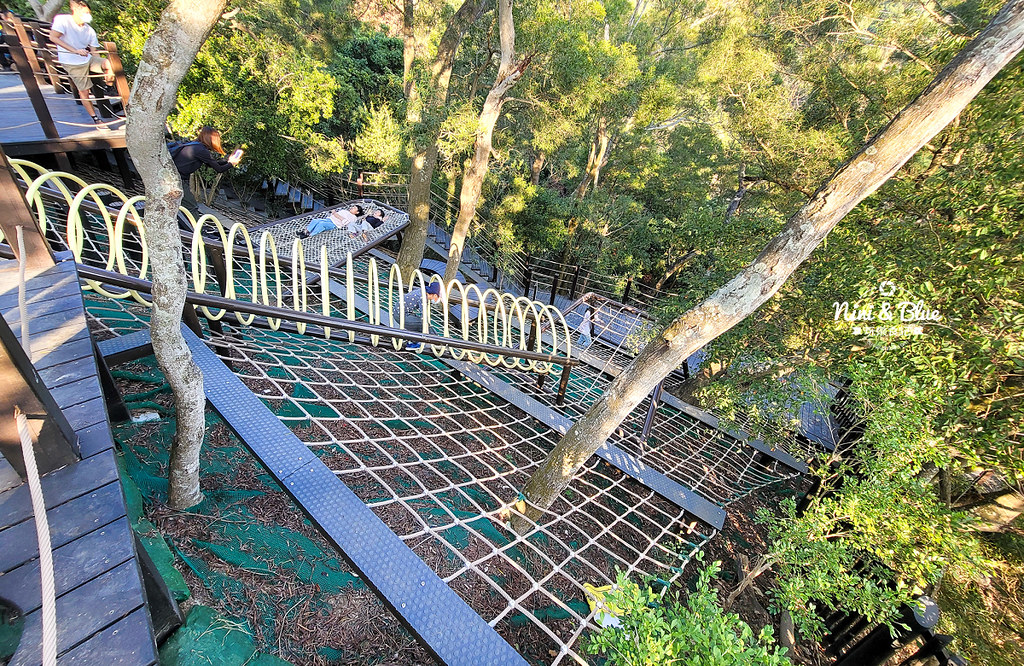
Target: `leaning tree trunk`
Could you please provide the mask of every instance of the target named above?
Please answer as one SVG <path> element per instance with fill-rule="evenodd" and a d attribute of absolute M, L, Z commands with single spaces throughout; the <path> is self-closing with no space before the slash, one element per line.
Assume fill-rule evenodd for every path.
<path fill-rule="evenodd" d="M 582 200 L 586 194 L 591 184 L 596 188 L 599 182 L 600 170 L 607 161 L 607 155 L 610 139 L 606 117 L 602 115 L 599 119 L 595 135 L 592 142 L 587 165 L 585 169 L 584 176 L 574 194 L 576 199 Z"/>
<path fill-rule="evenodd" d="M 451 19 L 437 47 L 437 53 L 427 69 L 421 67 L 427 42 L 423 26 L 418 26 L 414 19 L 414 10 L 411 0 L 405 0 L 403 27 L 406 42 L 403 54 L 406 65 L 405 91 L 407 100 L 406 122 L 413 127 L 412 154 L 408 200 L 409 224 L 404 232 L 397 263 L 404 277 L 417 269 L 422 261 L 429 224 L 431 186 L 438 153 L 437 141 L 444 113 L 455 54 L 463 34 L 479 16 L 489 0 L 466 0 Z"/>
<path fill-rule="evenodd" d="M 37 0 L 29 0 L 29 3 L 38 20 L 50 22 L 56 14 L 61 8 L 65 0 L 48 0 L 44 3 L 41 3 Z"/>
<path fill-rule="evenodd" d="M 922 147 L 957 116 L 976 94 L 1024 47 L 1024 0 L 1010 0 L 980 35 L 965 47 L 911 104 L 902 111 L 854 157 L 841 167 L 787 223 L 781 232 L 769 242 L 754 262 L 697 306 L 680 316 L 657 335 L 619 376 L 575 425 L 570 429 L 529 481 L 523 492 L 529 502 L 528 516 L 536 520 L 559 496 L 582 465 L 605 443 L 611 434 L 655 386 L 689 356 L 751 314 L 780 289 L 783 283 L 853 207 L 880 187 Z"/>
<path fill-rule="evenodd" d="M 493 132 L 507 94 L 522 75 L 530 59 L 514 64 L 514 46 L 515 34 L 511 0 L 499 0 L 499 23 L 501 50 L 501 61 L 494 84 L 486 98 L 478 122 L 475 144 L 474 155 L 463 177 L 458 220 L 453 229 L 444 279 L 446 284 L 453 280 L 459 268 L 463 247 L 471 222 L 475 217 L 484 179 L 488 172 Z"/>
<path fill-rule="evenodd" d="M 178 86 L 226 5 L 226 0 L 172 0 L 146 43 L 130 97 L 126 132 L 127 144 L 144 184 L 147 195 L 145 214 L 146 242 L 152 269 L 153 290 L 151 322 L 152 343 L 158 363 L 173 391 L 177 415 L 177 428 L 170 456 L 169 481 L 169 504 L 182 510 L 203 500 L 199 485 L 199 456 L 204 434 L 204 413 L 205 401 L 201 371 L 194 362 L 180 330 L 186 292 L 186 281 L 181 243 L 176 217 L 182 194 L 181 179 L 165 146 L 164 129 L 169 111 L 174 107 Z"/>

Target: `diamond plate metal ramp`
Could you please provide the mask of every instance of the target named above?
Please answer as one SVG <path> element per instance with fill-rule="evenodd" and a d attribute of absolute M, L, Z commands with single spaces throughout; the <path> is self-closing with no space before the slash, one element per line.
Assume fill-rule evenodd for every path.
<path fill-rule="evenodd" d="M 183 333 L 204 376 L 204 386 L 208 400 L 267 470 L 271 473 L 316 526 L 329 539 L 409 631 L 441 662 L 450 666 L 527 666 L 527 662 L 454 592 L 341 481 L 249 390 L 199 338 L 183 326 Z M 142 331 L 99 347 L 103 353 L 149 343 L 149 331 Z"/>

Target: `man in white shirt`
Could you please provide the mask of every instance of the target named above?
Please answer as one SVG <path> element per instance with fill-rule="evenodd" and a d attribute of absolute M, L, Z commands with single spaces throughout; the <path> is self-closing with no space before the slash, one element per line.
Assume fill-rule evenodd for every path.
<path fill-rule="evenodd" d="M 79 97 L 85 109 L 97 124 L 101 122 L 94 110 L 90 97 L 90 72 L 103 73 L 107 85 L 113 83 L 114 77 L 109 61 L 96 55 L 93 51 L 100 48 L 96 34 L 90 24 L 92 19 L 91 9 L 85 0 L 70 0 L 71 13 L 57 15 L 52 22 L 50 37 L 50 41 L 57 46 L 58 61 L 69 75 L 78 90 Z"/>

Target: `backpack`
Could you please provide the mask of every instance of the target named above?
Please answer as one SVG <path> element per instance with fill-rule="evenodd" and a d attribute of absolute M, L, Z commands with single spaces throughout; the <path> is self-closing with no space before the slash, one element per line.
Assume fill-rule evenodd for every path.
<path fill-rule="evenodd" d="M 197 141 L 181 141 L 175 140 L 167 143 L 167 148 L 172 159 L 175 160 L 178 156 L 183 148 L 189 145 L 201 143 Z"/>

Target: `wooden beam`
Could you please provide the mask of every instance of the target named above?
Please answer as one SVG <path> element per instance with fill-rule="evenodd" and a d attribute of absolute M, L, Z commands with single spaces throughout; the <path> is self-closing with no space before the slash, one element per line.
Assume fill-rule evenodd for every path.
<path fill-rule="evenodd" d="M 1 146 L 0 149 L 0 202 L 0 227 L 6 240 L 20 260 L 18 253 L 18 227 L 22 227 L 28 273 L 33 275 L 55 265 L 54 259 L 46 242 L 36 217 L 30 210 L 17 181 L 17 177 L 10 164 Z"/>
<path fill-rule="evenodd" d="M 36 462 L 41 475 L 77 461 L 77 437 L 41 379 L 6 320 L 0 317 L 0 384 L 5 388 L 0 397 L 0 451 L 21 477 L 25 479 L 25 470 L 20 437 L 14 417 L 16 406 L 27 416 L 35 448 Z"/>

